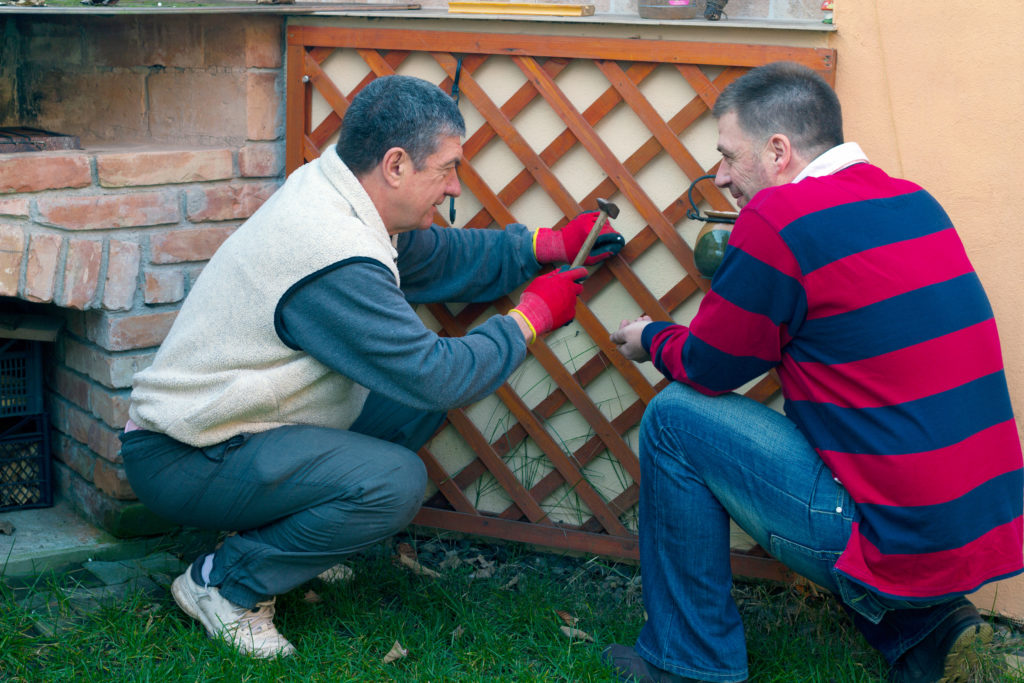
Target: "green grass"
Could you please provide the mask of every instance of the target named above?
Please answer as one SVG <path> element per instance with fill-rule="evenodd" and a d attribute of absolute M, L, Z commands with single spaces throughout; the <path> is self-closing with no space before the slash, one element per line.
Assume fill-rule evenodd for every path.
<path fill-rule="evenodd" d="M 633 643 L 644 619 L 636 566 L 532 553 L 517 545 L 491 546 L 438 538 L 416 541 L 423 564 L 436 568 L 446 552 L 457 551 L 464 560 L 481 555 L 498 569 L 488 579 L 473 576 L 478 566 L 469 563 L 443 570 L 440 578 L 421 577 L 396 563 L 393 547 L 386 543 L 351 561 L 357 576 L 347 584 L 327 585 L 317 580 L 279 597 L 276 624 L 298 649 L 296 657 L 267 661 L 250 660 L 205 637 L 202 629 L 179 611 L 165 591 L 132 591 L 126 598 L 78 617 L 71 597 L 75 579 L 67 575 L 42 578 L 29 589 L 0 586 L 0 680 L 6 683 L 46 681 L 401 681 L 613 681 L 613 676 L 599 661 L 600 652 L 608 643 Z M 836 683 L 885 681 L 885 663 L 863 642 L 835 601 L 797 586 L 738 582 L 734 592 L 746 624 L 752 681 Z M 26 596 L 41 604 L 51 601 L 57 627 L 48 635 L 39 634 L 33 612 L 23 606 Z M 560 611 L 579 619 L 576 626 L 592 636 L 595 642 L 572 641 L 558 628 L 564 624 Z M 408 651 L 408 657 L 386 664 L 381 661 L 397 639 Z M 1014 680 L 1008 677 L 979 677 L 979 681 Z"/>

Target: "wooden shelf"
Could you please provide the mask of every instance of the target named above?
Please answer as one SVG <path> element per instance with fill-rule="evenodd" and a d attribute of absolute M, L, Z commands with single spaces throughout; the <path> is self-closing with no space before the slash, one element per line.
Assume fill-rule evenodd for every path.
<path fill-rule="evenodd" d="M 489 2 L 453 1 L 448 4 L 448 13 L 519 15 L 550 16 L 594 16 L 595 8 L 593 4 L 569 4 L 547 3 L 513 2 Z"/>

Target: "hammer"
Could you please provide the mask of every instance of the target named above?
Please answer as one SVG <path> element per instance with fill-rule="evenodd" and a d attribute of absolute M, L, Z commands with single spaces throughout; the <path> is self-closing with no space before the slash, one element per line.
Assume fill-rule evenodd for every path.
<path fill-rule="evenodd" d="M 586 239 L 584 243 L 571 264 L 571 268 L 575 268 L 581 266 L 587 257 L 603 227 L 609 217 L 616 218 L 619 213 L 619 208 L 614 203 L 602 198 L 597 198 L 596 202 L 600 211 L 599 215 Z"/>

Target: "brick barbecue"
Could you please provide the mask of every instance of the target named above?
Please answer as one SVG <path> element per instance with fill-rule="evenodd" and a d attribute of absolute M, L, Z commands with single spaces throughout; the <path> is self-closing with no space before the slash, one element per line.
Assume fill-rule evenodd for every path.
<path fill-rule="evenodd" d="M 284 176 L 283 18 L 278 16 L 214 15 L 76 18 L 43 15 L 0 19 L 5 36 L 18 36 L 2 48 L 19 63 L 0 67 L 0 77 L 16 77 L 18 93 L 0 91 L 0 126 L 42 128 L 81 138 L 82 149 L 0 153 L 0 298 L 0 313 L 28 308 L 64 321 L 56 342 L 45 344 L 45 396 L 58 494 L 71 501 L 91 521 L 120 537 L 161 531 L 162 522 L 143 510 L 127 483 L 119 456 L 119 431 L 125 425 L 132 375 L 149 363 L 191 285 L 219 244 L 279 186 Z"/>

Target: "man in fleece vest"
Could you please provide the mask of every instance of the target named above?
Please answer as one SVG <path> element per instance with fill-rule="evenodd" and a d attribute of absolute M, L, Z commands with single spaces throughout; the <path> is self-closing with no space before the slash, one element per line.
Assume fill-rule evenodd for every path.
<path fill-rule="evenodd" d="M 748 675 L 742 623 L 730 595 L 729 516 L 775 557 L 838 596 L 865 637 L 891 663 L 891 682 L 968 681 L 973 646 L 992 638 L 992 629 L 963 594 L 1022 570 L 1022 458 L 992 310 L 949 217 L 929 193 L 870 164 L 856 142 L 844 143 L 839 101 L 830 87 L 810 69 L 782 62 L 752 70 L 723 90 L 714 107 L 722 158 L 715 183 L 731 191 L 741 208 L 723 260 L 693 321 L 687 326 L 643 320 L 625 322 L 611 337 L 633 361 L 649 360 L 673 382 L 647 406 L 641 429 L 640 549 L 645 603 L 649 617 L 634 647 L 610 646 L 605 656 L 626 680 L 735 682 Z M 731 391 L 774 367 L 785 399 L 785 416 Z"/>
<path fill-rule="evenodd" d="M 179 524 L 234 532 L 218 548 L 199 557 L 171 586 L 176 603 L 209 633 L 256 657 L 284 656 L 295 649 L 273 626 L 275 597 L 328 570 L 347 555 L 387 537 L 406 526 L 420 506 L 426 483 L 425 468 L 415 452 L 432 434 L 449 408 L 467 405 L 493 392 L 525 358 L 528 343 L 571 320 L 585 268 L 554 270 L 531 281 L 509 315 L 495 315 L 461 338 L 444 338 L 425 327 L 412 306 L 420 302 L 490 301 L 513 290 L 537 274 L 542 264 L 571 262 L 596 219 L 596 212 L 579 215 L 558 231 L 511 225 L 504 230 L 446 230 L 431 224 L 436 205 L 461 192 L 457 174 L 465 125 L 454 101 L 437 87 L 419 79 L 395 75 L 373 81 L 350 103 L 336 147 L 292 173 L 282 187 L 220 247 L 198 278 L 152 365 L 135 376 L 129 422 L 122 437 L 122 453 L 129 482 L 141 501 L 158 514 Z M 607 226 L 585 263 L 593 264 L 621 250 L 622 236 Z"/>

